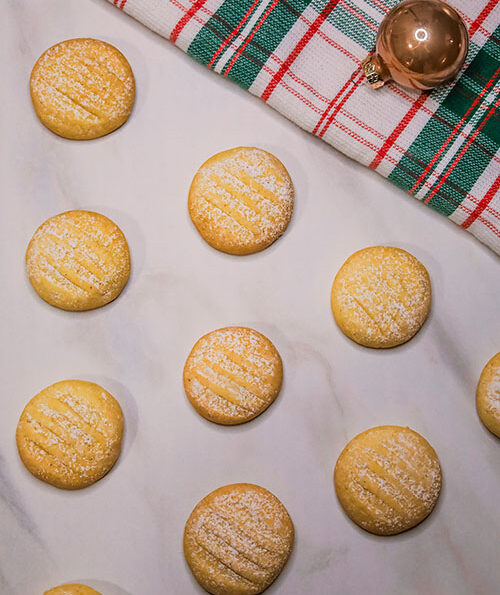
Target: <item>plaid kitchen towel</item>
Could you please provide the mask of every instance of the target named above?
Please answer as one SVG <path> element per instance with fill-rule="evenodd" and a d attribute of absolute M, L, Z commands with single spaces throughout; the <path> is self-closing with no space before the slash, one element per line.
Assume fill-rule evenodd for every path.
<path fill-rule="evenodd" d="M 385 15 L 399 0 L 108 0 L 175 44 L 201 63 L 244 87 L 306 130 L 323 139 L 344 153 L 371 168 L 470 232 L 500 255 L 500 0 L 450 0 L 467 24 L 471 43 L 465 67 L 457 80 L 430 93 L 411 92 L 392 83 L 375 92 L 365 83 L 360 63 L 374 47 L 378 28 Z"/>

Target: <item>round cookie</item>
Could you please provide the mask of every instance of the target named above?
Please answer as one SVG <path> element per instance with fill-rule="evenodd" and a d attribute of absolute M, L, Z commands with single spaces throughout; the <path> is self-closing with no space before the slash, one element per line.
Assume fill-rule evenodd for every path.
<path fill-rule="evenodd" d="M 44 595 L 100 595 L 102 594 L 88 586 L 80 584 L 67 584 L 56 587 L 44 592 Z"/>
<path fill-rule="evenodd" d="M 272 493 L 257 485 L 242 483 L 222 487 L 210 493 L 195 507 L 186 524 L 184 534 L 184 551 L 186 560 L 195 578 L 205 590 L 214 595 L 254 595 L 262 592 L 277 578 L 288 559 L 294 542 L 294 528 L 290 516 L 283 505 Z"/>
<path fill-rule="evenodd" d="M 481 420 L 488 430 L 498 437 L 500 437 L 500 352 L 491 358 L 482 371 L 478 384 L 476 394 L 476 404 L 478 413 Z"/>
<path fill-rule="evenodd" d="M 183 378 L 185 391 L 189 400 L 198 413 L 209 420 L 220 424 L 231 425 L 247 422 L 262 413 L 275 399 L 280 391 L 283 373 L 281 356 L 269 339 L 253 329 L 242 327 L 226 327 L 211 332 L 200 338 L 194 346 L 185 363 Z"/>
<path fill-rule="evenodd" d="M 130 257 L 128 245 L 124 235 L 117 225 L 103 215 L 88 211 L 69 211 L 47 219 L 35 232 L 28 246 L 26 254 L 26 267 L 29 280 L 40 297 L 50 304 L 65 310 L 77 311 L 97 308 L 114 300 L 122 291 L 128 280 L 130 272 Z"/>
<path fill-rule="evenodd" d="M 64 41 L 52 46 L 42 54 L 33 67 L 30 80 L 31 98 L 37 115 L 42 123 L 53 132 L 63 137 L 71 139 L 91 139 L 103 136 L 118 128 L 128 119 L 134 103 L 135 91 L 134 77 L 128 61 L 118 49 L 105 42 L 88 38 L 78 38 Z"/>
<path fill-rule="evenodd" d="M 389 348 L 406 342 L 416 334 L 427 318 L 431 303 L 431 284 L 427 270 L 415 257 L 406 251 L 395 247 L 377 246 L 363 249 L 350 256 L 337 273 L 331 290 L 331 303 L 334 319 L 344 334 L 359 344 L 374 348 Z"/>
<path fill-rule="evenodd" d="M 292 181 L 284 165 L 273 155 L 261 149 L 246 147 L 238 147 L 218 153 L 206 161 L 197 172 L 190 187 L 188 205 L 191 219 L 201 235 L 211 246 L 226 253 L 240 255 L 258 252 L 268 247 L 284 233 L 292 216 L 294 197 Z"/>
<path fill-rule="evenodd" d="M 79 489 L 90 485 L 102 478 L 114 465 L 120 454 L 124 422 L 121 407 L 112 395 L 96 384 L 79 380 L 66 380 L 54 384 L 46 388 L 30 400 L 21 414 L 16 433 L 16 442 L 21 459 L 28 470 L 36 477 L 56 487 L 67 489 Z"/>
<path fill-rule="evenodd" d="M 337 460 L 334 473 L 334 482 L 337 496 L 344 510 L 351 520 L 367 531 L 379 535 L 393 535 L 414 527 L 429 515 L 436 503 L 441 489 L 441 467 L 435 451 L 423 437 L 411 429 L 398 426 L 378 426 L 370 429 L 358 435 L 348 443 Z"/>

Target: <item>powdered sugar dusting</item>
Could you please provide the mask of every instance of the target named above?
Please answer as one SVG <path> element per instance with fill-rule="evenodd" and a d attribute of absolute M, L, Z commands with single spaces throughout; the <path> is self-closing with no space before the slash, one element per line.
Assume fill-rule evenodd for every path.
<path fill-rule="evenodd" d="M 332 299 L 337 321 L 349 336 L 365 344 L 376 343 L 382 346 L 392 346 L 408 340 L 417 332 L 425 320 L 430 306 L 431 290 L 429 277 L 425 269 L 415 257 L 403 250 L 379 246 L 361 250 L 350 257 L 337 274 L 333 288 Z"/>
<path fill-rule="evenodd" d="M 61 487 L 80 487 L 94 482 L 107 472 L 116 460 L 120 449 L 123 419 L 119 405 L 108 393 L 96 385 L 82 381 L 63 381 L 50 386 L 34 397 L 24 409 L 19 422 L 17 432 L 18 445 L 21 456 L 30 471 L 40 478 Z"/>
<path fill-rule="evenodd" d="M 275 496 L 262 488 L 248 484 L 237 484 L 221 488 L 210 494 L 200 502 L 191 515 L 186 525 L 185 536 L 185 544 L 189 549 L 188 562 L 203 586 L 219 587 L 223 584 L 229 584 L 240 593 L 259 593 L 270 584 L 281 570 L 288 558 L 293 541 L 293 526 L 285 508 Z"/>
<path fill-rule="evenodd" d="M 129 115 L 132 107 L 135 89 L 133 74 L 127 61 L 114 47 L 101 41 L 92 39 L 71 39 L 60 43 L 48 49 L 38 60 L 33 70 L 31 78 L 31 94 L 40 117 L 47 126 L 63 136 L 72 136 L 70 128 L 81 138 L 91 138 L 97 135 L 92 133 L 98 130 L 97 136 L 107 133 L 121 125 Z"/>
<path fill-rule="evenodd" d="M 336 484 L 341 490 L 339 496 L 348 514 L 363 527 L 373 532 L 385 534 L 397 533 L 413 526 L 422 520 L 430 513 L 436 502 L 441 488 L 441 471 L 439 461 L 426 441 L 419 435 L 408 428 L 400 428 L 392 426 L 385 426 L 369 430 L 353 439 L 340 456 L 336 470 Z M 348 492 L 344 500 L 342 490 Z"/>
<path fill-rule="evenodd" d="M 186 362 L 184 373 L 186 390 L 192 402 L 202 413 L 215 421 L 219 418 L 224 423 L 237 423 L 254 417 L 266 409 L 276 397 L 281 386 L 282 366 L 280 356 L 270 341 L 265 337 L 252 329 L 237 327 L 229 327 L 211 332 L 200 339 L 193 349 Z"/>
<path fill-rule="evenodd" d="M 242 147 L 216 156 L 203 165 L 194 178 L 190 194 L 190 212 L 195 224 L 203 235 L 207 232 L 220 238 L 221 244 L 227 244 L 227 248 L 264 248 L 277 239 L 285 230 L 290 220 L 293 208 L 293 185 L 284 167 L 279 167 L 274 157 L 261 149 Z"/>
<path fill-rule="evenodd" d="M 491 414 L 500 422 L 500 362 L 498 366 L 495 370 L 491 380 L 487 387 L 486 391 L 485 400 L 485 407 L 487 412 Z"/>
<path fill-rule="evenodd" d="M 62 307 L 81 309 L 105 304 L 115 298 L 120 292 L 128 278 L 130 263 L 128 247 L 122 233 L 114 223 L 100 214 L 84 211 L 70 211 L 51 218 L 41 225 L 35 233 L 28 247 L 26 258 L 27 273 L 33 285 L 40 295 L 49 302 Z"/>

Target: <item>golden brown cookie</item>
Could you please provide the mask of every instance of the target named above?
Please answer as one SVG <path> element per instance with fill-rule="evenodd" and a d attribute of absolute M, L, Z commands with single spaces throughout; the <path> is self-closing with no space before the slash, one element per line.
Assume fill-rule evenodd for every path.
<path fill-rule="evenodd" d="M 194 346 L 185 364 L 183 377 L 186 394 L 193 407 L 206 419 L 220 424 L 231 425 L 246 422 L 261 414 L 276 398 L 281 388 L 283 372 L 281 357 L 271 341 L 255 330 L 243 327 L 225 327 L 211 332 L 200 338 Z"/>
<path fill-rule="evenodd" d="M 78 584 L 66 584 L 51 589 L 45 592 L 44 595 L 102 595 L 100 593 L 90 587 L 84 585 Z"/>
<path fill-rule="evenodd" d="M 226 253 L 242 255 L 257 252 L 266 248 L 284 233 L 292 216 L 294 197 L 292 181 L 284 165 L 273 155 L 261 149 L 246 147 L 239 147 L 218 153 L 206 161 L 197 172 L 190 187 L 188 205 L 191 218 L 202 237 L 213 247 Z"/>
<path fill-rule="evenodd" d="M 429 515 L 436 503 L 441 489 L 441 470 L 439 460 L 434 450 L 423 437 L 411 429 L 397 426 L 378 426 L 370 429 L 358 435 L 347 444 L 338 459 L 335 467 L 334 480 L 337 496 L 347 515 L 358 525 L 369 532 L 380 535 L 393 535 L 414 527 Z"/>
<path fill-rule="evenodd" d="M 413 255 L 399 248 L 383 246 L 376 246 L 363 249 L 350 256 L 336 275 L 331 292 L 331 305 L 335 320 L 343 333 L 359 344 L 374 348 L 389 348 L 406 342 L 416 334 L 427 318 L 431 303 L 431 284 L 427 270 Z"/>
<path fill-rule="evenodd" d="M 130 272 L 130 256 L 127 242 L 120 228 L 104 215 L 88 211 L 68 211 L 48 219 L 37 229 L 28 246 L 26 254 L 26 266 L 29 280 L 40 297 L 50 304 L 65 310 L 73 311 L 94 309 L 112 301 L 120 294 L 128 280 Z"/>
<path fill-rule="evenodd" d="M 80 380 L 66 380 L 51 385 L 32 398 L 23 410 L 17 427 L 16 438 L 19 454 L 26 468 L 36 477 L 59 488 L 70 489 L 79 489 L 90 485 L 102 478 L 114 465 L 120 454 L 124 422 L 121 407 L 112 395 L 96 384 Z"/>
<path fill-rule="evenodd" d="M 70 139 L 91 139 L 103 136 L 118 128 L 128 119 L 134 103 L 135 91 L 134 77 L 129 63 L 120 51 L 111 45 L 102 41 L 86 38 L 78 38 L 64 41 L 52 46 L 41 55 L 32 70 L 30 82 L 31 97 L 36 112 L 41 122 L 54 133 Z"/>
<path fill-rule="evenodd" d="M 287 561 L 293 545 L 294 529 L 292 521 L 285 507 L 272 493 L 257 485 L 241 483 L 222 487 L 210 493 L 195 507 L 186 524 L 184 534 L 184 551 L 187 562 L 197 581 L 205 590 L 214 595 L 253 595 L 263 592 L 279 575 Z"/>
<path fill-rule="evenodd" d="M 482 371 L 477 388 L 476 395 L 476 405 L 479 416 L 484 425 L 496 436 L 500 438 L 500 352 L 491 358 Z"/>

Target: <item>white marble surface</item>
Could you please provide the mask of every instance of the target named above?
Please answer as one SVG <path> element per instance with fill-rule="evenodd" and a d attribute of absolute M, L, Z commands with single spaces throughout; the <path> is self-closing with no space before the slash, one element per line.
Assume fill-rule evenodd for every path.
<path fill-rule="evenodd" d="M 284 572 L 268 592 L 275 595 L 384 594 L 492 594 L 500 592 L 499 533 L 500 443 L 481 426 L 475 413 L 474 390 L 482 365 L 500 349 L 500 261 L 466 233 L 384 181 L 303 132 L 246 93 L 203 68 L 103 0 L 4 0 L 1 27 L 2 52 L 1 169 L 1 273 L 2 399 L 0 411 L 0 594 L 5 595 L 40 595 L 47 588 L 68 581 L 84 581 L 107 595 L 200 594 L 181 554 L 183 525 L 195 502 L 217 486 L 238 481 L 259 483 L 274 492 L 287 507 L 296 525 L 296 547 Z M 94 380 L 112 392 L 124 407 L 127 426 L 123 453 L 115 469 L 94 487 L 74 493 L 61 491 L 32 478 L 17 456 L 13 432 L 24 403 L 47 384 L 72 377 Z M 424 435 L 438 451 L 444 472 L 444 489 L 434 514 L 418 528 L 395 538 L 377 538 L 358 529 L 343 514 L 333 492 L 332 468 L 346 441 L 365 428 L 380 424 L 407 424 Z M 203 160 L 219 150 L 240 144 L 257 145 L 276 153 L 288 167 L 296 187 L 296 211 L 286 235 L 267 251 L 250 257 L 230 257 L 212 250 L 201 240 L 187 216 L 186 195 L 192 175 Z M 130 60 L 137 79 L 137 101 L 130 121 L 116 133 L 94 142 L 71 142 L 52 135 L 34 118 L 27 83 L 33 62 L 50 44 L 75 36 L 93 36 L 116 44 Z M 47 217 L 71 208 L 95 209 L 113 218 L 123 229 L 130 244 L 134 271 L 123 296 L 107 307 L 89 313 L 66 313 L 44 304 L 30 288 L 23 267 L 24 251 L 33 231 Z M 351 251 L 380 242 L 405 247 L 423 261 L 431 274 L 434 292 L 432 315 L 419 335 L 408 344 L 387 352 L 356 347 L 335 328 L 328 303 L 333 275 Z M 269 335 L 282 354 L 286 377 L 280 398 L 261 418 L 240 427 L 226 428 L 207 423 L 194 412 L 184 396 L 181 379 L 184 360 L 195 339 L 207 331 L 229 324 L 249 325 Z"/>

